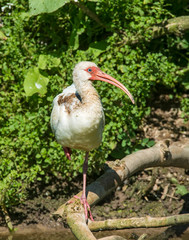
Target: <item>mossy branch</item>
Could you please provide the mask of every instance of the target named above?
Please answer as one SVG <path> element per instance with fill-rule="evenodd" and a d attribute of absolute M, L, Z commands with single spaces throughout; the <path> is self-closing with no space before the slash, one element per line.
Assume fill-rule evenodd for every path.
<path fill-rule="evenodd" d="M 154 37 L 156 36 L 158 37 L 164 35 L 168 33 L 169 34 L 174 34 L 179 35 L 186 31 L 187 30 L 189 30 L 189 16 L 181 16 L 179 17 L 173 18 L 166 21 L 162 26 L 156 27 L 153 28 L 154 36 Z"/>

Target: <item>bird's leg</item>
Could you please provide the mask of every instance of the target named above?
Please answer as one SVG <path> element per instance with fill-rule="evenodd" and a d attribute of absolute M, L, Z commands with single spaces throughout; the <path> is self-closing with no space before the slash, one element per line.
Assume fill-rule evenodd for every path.
<path fill-rule="evenodd" d="M 68 160 L 71 160 L 71 153 L 72 153 L 70 148 L 68 147 L 63 147 L 64 152 Z"/>
<path fill-rule="evenodd" d="M 90 216 L 91 221 L 94 221 L 90 208 L 90 206 L 87 201 L 86 192 L 86 178 L 88 166 L 88 158 L 89 152 L 86 152 L 85 159 L 83 166 L 83 190 L 82 195 L 83 196 L 79 197 L 76 195 L 73 197 L 80 200 L 84 207 L 85 217 L 86 221 L 88 218 L 88 211 Z M 73 203 L 73 201 L 71 200 L 69 201 L 67 202 L 69 203 Z"/>
<path fill-rule="evenodd" d="M 84 207 L 85 217 L 86 221 L 88 218 L 88 210 L 89 212 L 89 213 L 91 221 L 94 221 L 90 208 L 90 206 L 87 201 L 86 194 L 86 177 L 88 166 L 88 158 L 89 152 L 86 152 L 85 159 L 83 166 L 83 190 L 82 195 L 83 196 L 79 197 L 76 195 L 73 197 L 80 200 Z M 69 200 L 71 201 L 68 201 L 68 203 L 72 203 L 74 201 Z"/>
<path fill-rule="evenodd" d="M 89 212 L 90 218 L 93 222 L 94 220 L 92 216 L 91 209 L 90 211 L 90 206 L 87 201 L 86 194 L 86 178 L 88 166 L 88 158 L 89 152 L 86 152 L 85 159 L 83 166 L 83 190 L 81 198 L 81 203 L 82 203 L 84 207 L 86 221 L 88 218 L 88 210 Z"/>

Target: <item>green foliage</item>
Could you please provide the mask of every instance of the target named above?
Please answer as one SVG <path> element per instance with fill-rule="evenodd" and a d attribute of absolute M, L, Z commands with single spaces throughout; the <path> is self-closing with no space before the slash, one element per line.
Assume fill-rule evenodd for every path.
<path fill-rule="evenodd" d="M 185 56 L 188 52 L 187 43 L 189 37 L 187 33 L 176 37 L 172 35 L 151 40 L 152 27 L 165 21 L 173 15 L 176 2 L 167 4 L 165 0 L 157 1 L 123 0 L 115 1 L 82 1 L 83 5 L 100 16 L 101 26 L 76 5 L 69 1 L 57 1 L 61 4 L 56 6 L 55 1 L 29 1 L 30 9 L 27 0 L 11 0 L 9 5 L 6 0 L 2 0 L 0 16 L 3 25 L 0 40 L 0 99 L 1 103 L 0 116 L 0 205 L 10 206 L 24 200 L 27 196 L 27 189 L 33 181 L 49 181 L 51 175 L 61 174 L 65 180 L 70 181 L 82 171 L 84 153 L 73 150 L 72 161 L 67 160 L 61 147 L 55 140 L 50 128 L 49 122 L 53 98 L 72 82 L 72 71 L 75 64 L 82 60 L 89 60 L 97 63 L 100 68 L 123 83 L 131 91 L 137 104 L 133 106 L 127 96 L 118 89 L 105 83 L 98 82 L 94 83 L 101 97 L 106 117 L 106 122 L 103 140 L 100 148 L 91 152 L 89 162 L 89 174 L 97 174 L 101 171 L 104 162 L 108 157 L 117 158 L 142 148 L 151 146 L 155 143 L 148 139 L 139 139 L 137 130 L 141 124 L 141 119 L 150 112 L 149 104 L 153 95 L 159 94 L 158 89 L 162 88 L 180 96 L 188 90 L 187 80 L 183 81 L 187 72 L 183 71 L 187 66 L 188 62 Z M 189 104 L 187 99 L 182 99 L 183 109 L 187 113 Z M 178 15 L 182 15 L 181 8 Z M 187 8 L 183 7 L 184 14 Z M 131 45 L 132 40 L 137 42 Z M 101 27 L 104 23 L 106 28 Z"/>
<path fill-rule="evenodd" d="M 24 85 L 24 89 L 26 93 L 27 96 L 31 96 L 35 93 L 41 93 L 39 94 L 43 95 L 45 94 L 47 90 L 46 87 L 49 81 L 49 79 L 41 74 L 39 71 L 40 70 L 36 67 L 32 68 L 30 68 L 27 73 L 25 77 Z"/>
<path fill-rule="evenodd" d="M 187 189 L 184 185 L 180 184 L 179 183 L 177 179 L 173 177 L 170 179 L 172 183 L 176 185 L 176 193 L 179 195 L 183 196 L 189 193 Z"/>
<path fill-rule="evenodd" d="M 39 93 L 42 95 L 44 95 L 47 91 L 47 83 L 48 85 L 49 79 L 45 76 L 48 76 L 46 71 L 44 71 L 42 74 L 41 70 L 47 70 L 51 70 L 51 68 L 55 68 L 59 66 L 60 64 L 60 58 L 55 57 L 50 55 L 45 55 L 41 54 L 40 56 L 39 54 L 38 67 L 31 67 L 27 72 L 24 81 L 24 89 L 26 93 L 27 96 L 31 96 L 35 93 Z"/>
<path fill-rule="evenodd" d="M 182 196 L 183 196 L 189 193 L 186 187 L 183 185 L 178 184 L 177 187 L 176 193 Z"/>
<path fill-rule="evenodd" d="M 189 119 L 189 99 L 188 98 L 184 98 L 182 101 L 182 104 L 181 105 L 183 113 L 182 112 L 182 116 L 187 122 Z"/>
<path fill-rule="evenodd" d="M 50 13 L 57 10 L 59 8 L 66 4 L 68 2 L 70 2 L 70 0 L 53 0 L 55 1 L 47 0 L 40 0 L 42 1 L 35 0 L 31 0 L 29 1 L 30 11 L 30 15 L 32 16 L 43 13 Z"/>
<path fill-rule="evenodd" d="M 0 39 L 3 40 L 7 40 L 7 38 L 1 30 L 0 32 Z"/>

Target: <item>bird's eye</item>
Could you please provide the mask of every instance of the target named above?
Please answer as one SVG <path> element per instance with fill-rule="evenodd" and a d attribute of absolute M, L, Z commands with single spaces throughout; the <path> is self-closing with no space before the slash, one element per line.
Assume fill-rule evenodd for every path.
<path fill-rule="evenodd" d="M 88 72 L 92 72 L 92 69 L 90 68 L 88 68 Z"/>

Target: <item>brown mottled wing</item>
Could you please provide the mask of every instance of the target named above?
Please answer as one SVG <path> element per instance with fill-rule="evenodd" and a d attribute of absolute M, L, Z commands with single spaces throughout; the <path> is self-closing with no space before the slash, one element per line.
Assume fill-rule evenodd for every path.
<path fill-rule="evenodd" d="M 65 114 L 70 114 L 73 109 L 74 111 L 74 108 L 79 107 L 81 104 L 81 99 L 77 92 L 76 91 L 74 84 L 72 84 L 72 85 L 63 90 L 63 91 L 61 94 L 57 95 L 53 101 L 53 109 L 51 115 L 51 127 L 53 132 L 55 133 L 60 119 L 61 117 L 60 110 L 63 106 Z"/>
<path fill-rule="evenodd" d="M 73 110 L 81 105 L 81 103 L 76 94 L 75 93 L 71 93 L 71 94 L 64 95 L 60 95 L 58 99 L 58 105 L 60 105 L 64 104 L 65 110 L 66 110 L 68 114 L 70 114 L 72 110 Z"/>

